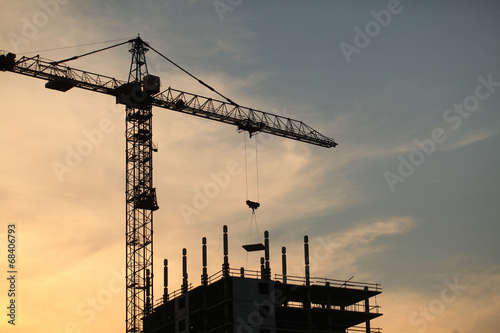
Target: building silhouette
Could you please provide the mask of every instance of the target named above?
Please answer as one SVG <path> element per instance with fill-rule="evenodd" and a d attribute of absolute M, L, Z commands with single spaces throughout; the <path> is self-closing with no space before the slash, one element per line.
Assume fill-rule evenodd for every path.
<path fill-rule="evenodd" d="M 382 315 L 376 302 L 376 296 L 382 292 L 379 284 L 311 277 L 309 271 L 309 253 L 308 236 L 304 237 L 305 276 L 301 277 L 288 275 L 286 265 L 286 249 L 282 247 L 282 273 L 271 276 L 269 260 L 269 238 L 266 230 L 265 237 L 265 244 L 251 244 L 242 246 L 248 251 L 264 251 L 260 271 L 245 271 L 244 268 L 236 269 L 229 267 L 227 226 L 223 226 L 224 258 L 221 270 L 211 276 L 207 276 L 206 239 L 203 237 L 203 272 L 200 285 L 194 288 L 188 283 L 187 268 L 187 251 L 183 249 L 183 283 L 180 289 L 168 294 L 168 261 L 164 261 L 164 295 L 152 308 L 146 307 L 148 313 L 143 319 L 145 333 L 177 333 L 189 332 L 224 333 L 228 332 L 243 333 L 270 333 L 331 332 L 339 333 L 354 332 L 380 332 L 379 328 L 371 328 L 371 320 Z"/>

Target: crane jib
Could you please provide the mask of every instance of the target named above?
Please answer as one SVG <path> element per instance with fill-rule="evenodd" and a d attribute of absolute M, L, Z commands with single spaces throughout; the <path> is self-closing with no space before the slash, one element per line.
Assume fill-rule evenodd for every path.
<path fill-rule="evenodd" d="M 16 55 L 10 52 L 0 51 L 0 71 L 7 71 L 47 80 L 45 87 L 51 89 L 65 92 L 75 87 L 115 96 L 117 104 L 123 104 L 130 108 L 146 109 L 155 106 L 230 124 L 235 125 L 239 131 L 247 131 L 251 136 L 255 133 L 262 132 L 328 148 L 337 146 L 336 142 L 332 139 L 323 135 L 300 121 L 261 111 L 244 107 L 234 103 L 217 100 L 169 88 L 160 93 L 160 78 L 149 74 L 145 76 L 142 82 L 127 82 L 106 76 L 72 68 L 54 61 L 43 59 L 38 56 L 29 58 L 23 57 L 16 61 Z"/>

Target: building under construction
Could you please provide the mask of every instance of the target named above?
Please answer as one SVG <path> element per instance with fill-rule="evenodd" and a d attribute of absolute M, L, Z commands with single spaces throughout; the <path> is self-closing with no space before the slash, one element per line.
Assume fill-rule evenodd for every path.
<path fill-rule="evenodd" d="M 207 257 L 206 238 L 202 239 L 202 259 L 203 270 L 200 286 L 194 288 L 188 283 L 187 266 L 187 251 L 183 249 L 183 282 L 181 288 L 169 294 L 168 289 L 168 270 L 167 259 L 164 263 L 164 295 L 144 319 L 144 333 L 203 332 L 211 333 L 226 332 L 251 333 L 333 332 L 337 333 L 356 332 L 380 332 L 380 328 L 372 329 L 369 321 L 381 315 L 375 296 L 381 293 L 380 285 L 376 284 L 311 277 L 309 270 L 309 252 L 308 237 L 304 236 L 305 275 L 301 277 L 287 275 L 286 249 L 282 247 L 282 273 L 271 276 L 269 257 L 269 233 L 265 232 L 265 243 L 245 245 L 246 251 L 264 251 L 260 271 L 246 271 L 242 268 L 238 269 L 230 268 L 228 256 L 228 241 L 227 226 L 224 226 L 223 241 L 224 256 L 221 270 L 210 277 L 207 273 Z"/>

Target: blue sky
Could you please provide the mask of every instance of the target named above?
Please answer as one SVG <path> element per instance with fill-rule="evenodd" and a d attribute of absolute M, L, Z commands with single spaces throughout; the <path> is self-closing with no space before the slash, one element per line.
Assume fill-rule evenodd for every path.
<path fill-rule="evenodd" d="M 241 105 L 297 118 L 340 143 L 337 148 L 327 149 L 258 134 L 259 183 L 261 207 L 257 213 L 260 229 L 271 231 L 273 273 L 279 273 L 280 246 L 287 246 L 292 267 L 301 267 L 302 235 L 309 235 L 314 256 L 313 275 L 381 283 L 384 292 L 377 300 L 384 315 L 372 323 L 390 332 L 495 332 L 498 326 L 500 263 L 498 189 L 500 126 L 500 45 L 498 41 L 500 6 L 494 1 L 222 1 L 186 1 L 164 2 L 46 0 L 42 1 L 5 1 L 0 22 L 0 49 L 58 60 L 90 51 L 102 45 L 29 53 L 35 51 L 141 36 L 155 48 Z M 97 330 L 124 331 L 125 288 L 116 282 L 124 267 L 124 131 L 123 108 L 110 97 L 76 90 L 63 94 L 43 88 L 44 82 L 9 73 L 0 73 L 2 155 L 0 191 L 2 213 L 2 243 L 9 222 L 19 225 L 20 316 L 16 329 L 1 321 L 2 331 L 64 332 L 69 322 L 85 333 Z M 216 273 L 222 260 L 220 238 L 223 223 L 230 227 L 231 263 L 255 270 L 259 258 L 247 257 L 240 246 L 246 241 L 251 212 L 245 207 L 244 137 L 229 126 L 159 109 L 154 109 L 154 139 L 160 150 L 155 156 L 155 180 L 160 208 L 155 215 L 155 298 L 161 297 L 161 259 L 170 258 L 173 288 L 181 283 L 180 254 L 183 247 L 189 248 L 192 283 L 198 284 L 201 236 L 209 240 L 209 270 Z M 72 62 L 71 66 L 126 80 L 131 61 L 126 46 Z M 210 96 L 210 92 L 150 51 L 148 57 L 150 72 L 160 75 L 163 86 Z M 97 129 L 103 136 L 71 171 L 58 178 L 52 163 L 64 163 L 70 149 L 76 150 Z M 228 165 L 239 166 L 212 196 L 196 207 L 197 196 L 228 171 Z M 86 302 L 94 297 L 101 301 L 94 309 Z M 182 214 L 185 207 L 195 208 L 198 214 Z M 254 177 L 249 167 L 250 187 Z"/>

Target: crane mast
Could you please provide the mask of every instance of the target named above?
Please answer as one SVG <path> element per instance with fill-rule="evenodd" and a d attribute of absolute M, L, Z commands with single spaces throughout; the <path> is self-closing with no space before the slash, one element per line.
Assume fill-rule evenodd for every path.
<path fill-rule="evenodd" d="M 126 301 L 126 333 L 143 332 L 142 317 L 152 311 L 153 291 L 153 212 L 158 209 L 156 190 L 153 186 L 153 152 L 157 151 L 152 140 L 152 107 L 154 106 L 237 126 L 237 131 L 247 131 L 251 135 L 256 132 L 262 132 L 328 148 L 334 147 L 338 144 L 332 139 L 323 135 L 300 121 L 238 105 L 230 100 L 222 101 L 169 88 L 160 93 L 160 79 L 156 76 L 149 74 L 145 55 L 150 46 L 139 37 L 129 41 L 132 59 L 127 82 L 106 76 L 72 68 L 59 62 L 50 61 L 39 57 L 22 57 L 16 61 L 16 54 L 0 51 L 0 70 L 48 80 L 44 87 L 64 92 L 74 87 L 115 96 L 116 102 L 125 105 L 126 121 Z M 66 60 L 75 60 L 77 56 Z"/>
<path fill-rule="evenodd" d="M 142 332 L 142 317 L 150 312 L 153 296 L 153 212 L 158 209 L 155 187 L 153 189 L 153 153 L 154 149 L 152 139 L 152 106 L 147 103 L 138 104 L 134 107 L 126 105 L 126 303 L 126 332 Z M 127 85 L 130 89 L 128 94 L 129 100 L 133 99 L 135 93 L 146 90 L 141 89 L 148 74 L 147 64 L 145 54 L 148 49 L 139 38 L 131 42 L 132 61 Z"/>

